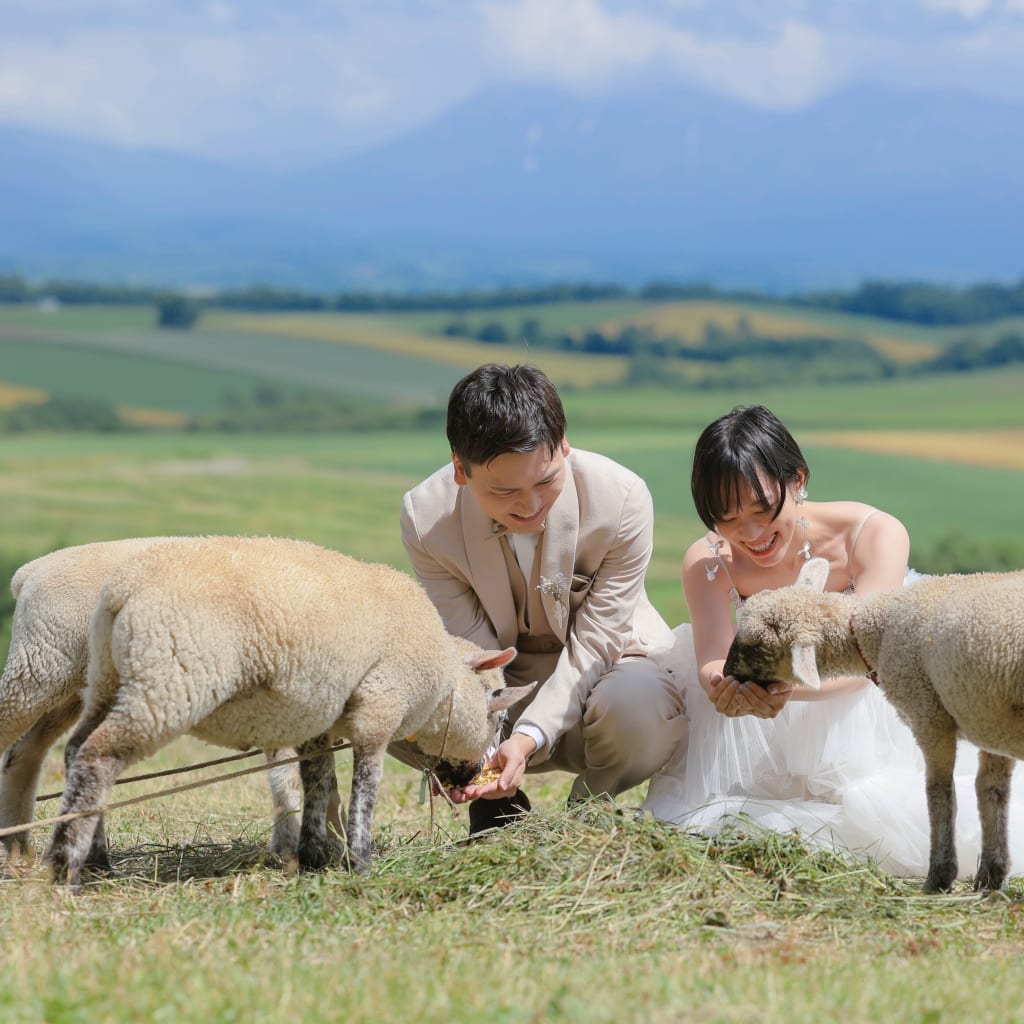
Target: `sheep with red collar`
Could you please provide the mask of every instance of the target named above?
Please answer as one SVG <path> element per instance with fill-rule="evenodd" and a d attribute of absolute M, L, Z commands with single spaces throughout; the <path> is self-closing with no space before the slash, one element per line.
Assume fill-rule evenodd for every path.
<path fill-rule="evenodd" d="M 79 719 L 86 680 L 90 619 L 105 581 L 118 567 L 157 544 L 179 544 L 182 538 L 150 537 L 91 543 L 60 549 L 26 563 L 15 572 L 11 582 L 15 605 L 9 650 L 0 685 L 0 830 L 31 822 L 42 765 L 53 743 Z M 275 815 L 270 851 L 288 864 L 297 856 L 301 786 L 295 764 L 270 768 L 269 777 Z M 101 824 L 91 859 L 98 866 L 108 866 Z M 3 836 L 7 851 L 28 846 L 28 831 Z M 340 817 L 332 810 L 331 821 L 337 830 L 341 827 Z"/>
<path fill-rule="evenodd" d="M 312 756 L 300 764 L 304 801 L 298 849 L 300 867 L 321 868 L 330 858 L 324 811 L 334 762 L 327 745 L 338 737 L 351 741 L 353 770 L 347 829 L 347 858 L 354 871 L 369 871 L 372 818 L 388 742 L 413 735 L 427 762 L 448 785 L 465 785 L 478 770 L 495 731 L 497 713 L 525 697 L 531 687 L 502 688 L 501 667 L 515 657 L 515 649 L 489 653 L 449 634 L 422 587 L 408 575 L 385 565 L 365 563 L 307 542 L 275 538 L 206 537 L 151 547 L 116 570 L 104 585 L 91 625 L 88 678 L 82 721 L 71 740 L 71 761 L 60 814 L 102 810 L 118 773 L 186 732 L 214 744 L 242 749 L 295 747 Z M 56 879 L 77 889 L 95 826 L 95 814 L 57 824 L 46 856 Z"/>
<path fill-rule="evenodd" d="M 829 563 L 814 558 L 805 565 L 795 586 L 755 594 L 747 601 L 723 670 L 727 675 L 763 683 L 778 681 L 817 688 L 821 678 L 868 672 L 910 728 L 925 758 L 927 803 L 931 835 L 926 891 L 948 891 L 956 877 L 954 766 L 958 736 L 963 736 L 980 749 L 976 786 L 982 829 L 982 851 L 974 885 L 977 890 L 1001 889 L 1008 873 L 1007 805 L 1014 760 L 1024 758 L 1024 572 L 924 577 L 910 586 L 857 598 L 852 595 L 824 592 Z"/>

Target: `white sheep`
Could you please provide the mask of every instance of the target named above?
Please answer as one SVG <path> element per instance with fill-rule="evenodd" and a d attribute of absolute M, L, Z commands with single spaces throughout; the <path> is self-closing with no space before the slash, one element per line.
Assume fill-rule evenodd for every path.
<path fill-rule="evenodd" d="M 464 785 L 477 772 L 497 726 L 497 714 L 529 693 L 532 687 L 501 688 L 501 667 L 515 656 L 515 648 L 489 653 L 448 634 L 423 588 L 409 576 L 388 566 L 364 563 L 310 543 L 286 539 L 221 537 L 184 539 L 173 546 L 155 545 L 115 571 L 104 586 L 91 626 L 88 678 L 82 721 L 68 745 L 73 749 L 61 814 L 103 809 L 114 780 L 124 767 L 186 733 L 229 748 L 297 746 L 303 754 L 323 751 L 332 738 L 347 737 L 354 753 L 347 839 L 349 864 L 358 872 L 370 869 L 372 817 L 388 742 L 410 736 L 447 784 Z M 330 754 L 301 762 L 305 798 L 299 840 L 299 865 L 314 869 L 328 862 L 329 846 L 324 817 L 327 778 L 334 775 Z M 47 856 L 56 878 L 76 889 L 95 826 L 95 815 L 57 824 Z"/>
<path fill-rule="evenodd" d="M 16 601 L 9 649 L 0 684 L 0 828 L 9 828 L 32 821 L 41 767 L 52 745 L 79 718 L 86 681 L 90 619 L 105 581 L 115 569 L 155 544 L 176 544 L 181 538 L 154 537 L 91 543 L 62 549 L 30 561 L 16 570 L 10 585 Z M 270 851 L 289 864 L 297 856 L 301 786 L 296 765 L 270 768 L 270 781 L 275 815 Z M 90 863 L 108 867 L 101 822 Z M 28 832 L 7 834 L 2 840 L 8 851 L 28 846 Z M 334 798 L 330 820 L 336 831 L 342 827 Z"/>
<path fill-rule="evenodd" d="M 982 851 L 975 882 L 977 890 L 1000 889 L 1008 873 L 1007 807 L 1014 760 L 1024 757 L 1024 572 L 925 577 L 910 586 L 863 597 L 823 592 L 829 563 L 815 558 L 804 565 L 797 585 L 752 596 L 746 603 L 724 667 L 725 674 L 762 683 L 777 680 L 818 688 L 822 677 L 869 673 L 911 730 L 925 758 L 927 803 L 931 835 L 926 891 L 948 891 L 956 877 L 954 764 L 959 735 L 979 747 L 979 765 L 975 782 L 982 829 Z"/>

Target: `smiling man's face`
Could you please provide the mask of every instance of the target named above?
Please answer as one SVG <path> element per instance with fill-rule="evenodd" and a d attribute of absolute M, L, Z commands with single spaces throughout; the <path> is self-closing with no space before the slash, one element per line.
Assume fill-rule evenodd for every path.
<path fill-rule="evenodd" d="M 453 455 L 456 483 L 469 489 L 487 515 L 514 533 L 527 534 L 539 531 L 543 526 L 551 509 L 564 487 L 566 467 L 565 460 L 571 449 L 564 438 L 556 449 L 540 448 L 530 452 L 513 452 L 500 455 L 485 465 L 473 464 L 468 469 Z"/>

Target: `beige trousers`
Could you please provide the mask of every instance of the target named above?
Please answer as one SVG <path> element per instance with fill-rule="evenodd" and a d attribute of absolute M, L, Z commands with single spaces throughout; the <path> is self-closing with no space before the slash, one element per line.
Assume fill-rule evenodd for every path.
<path fill-rule="evenodd" d="M 614 797 L 643 783 L 663 767 L 680 744 L 685 745 L 688 727 L 681 688 L 672 671 L 650 657 L 625 657 L 596 683 L 585 699 L 581 721 L 556 740 L 549 757 L 526 769 L 529 774 L 561 769 L 577 775 L 569 795 L 569 802 L 599 795 Z"/>

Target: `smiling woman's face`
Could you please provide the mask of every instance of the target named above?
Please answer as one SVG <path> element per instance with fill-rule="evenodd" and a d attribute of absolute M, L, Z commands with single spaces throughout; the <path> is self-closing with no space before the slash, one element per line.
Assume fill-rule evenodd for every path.
<path fill-rule="evenodd" d="M 728 541 L 735 554 L 740 552 L 760 567 L 775 566 L 784 560 L 789 550 L 800 514 L 792 493 L 777 481 L 759 472 L 759 478 L 764 497 L 763 501 L 758 499 L 754 487 L 743 481 L 737 489 L 740 498 L 739 505 L 715 521 L 717 532 Z M 784 494 L 785 499 L 779 509 L 779 503 Z"/>

